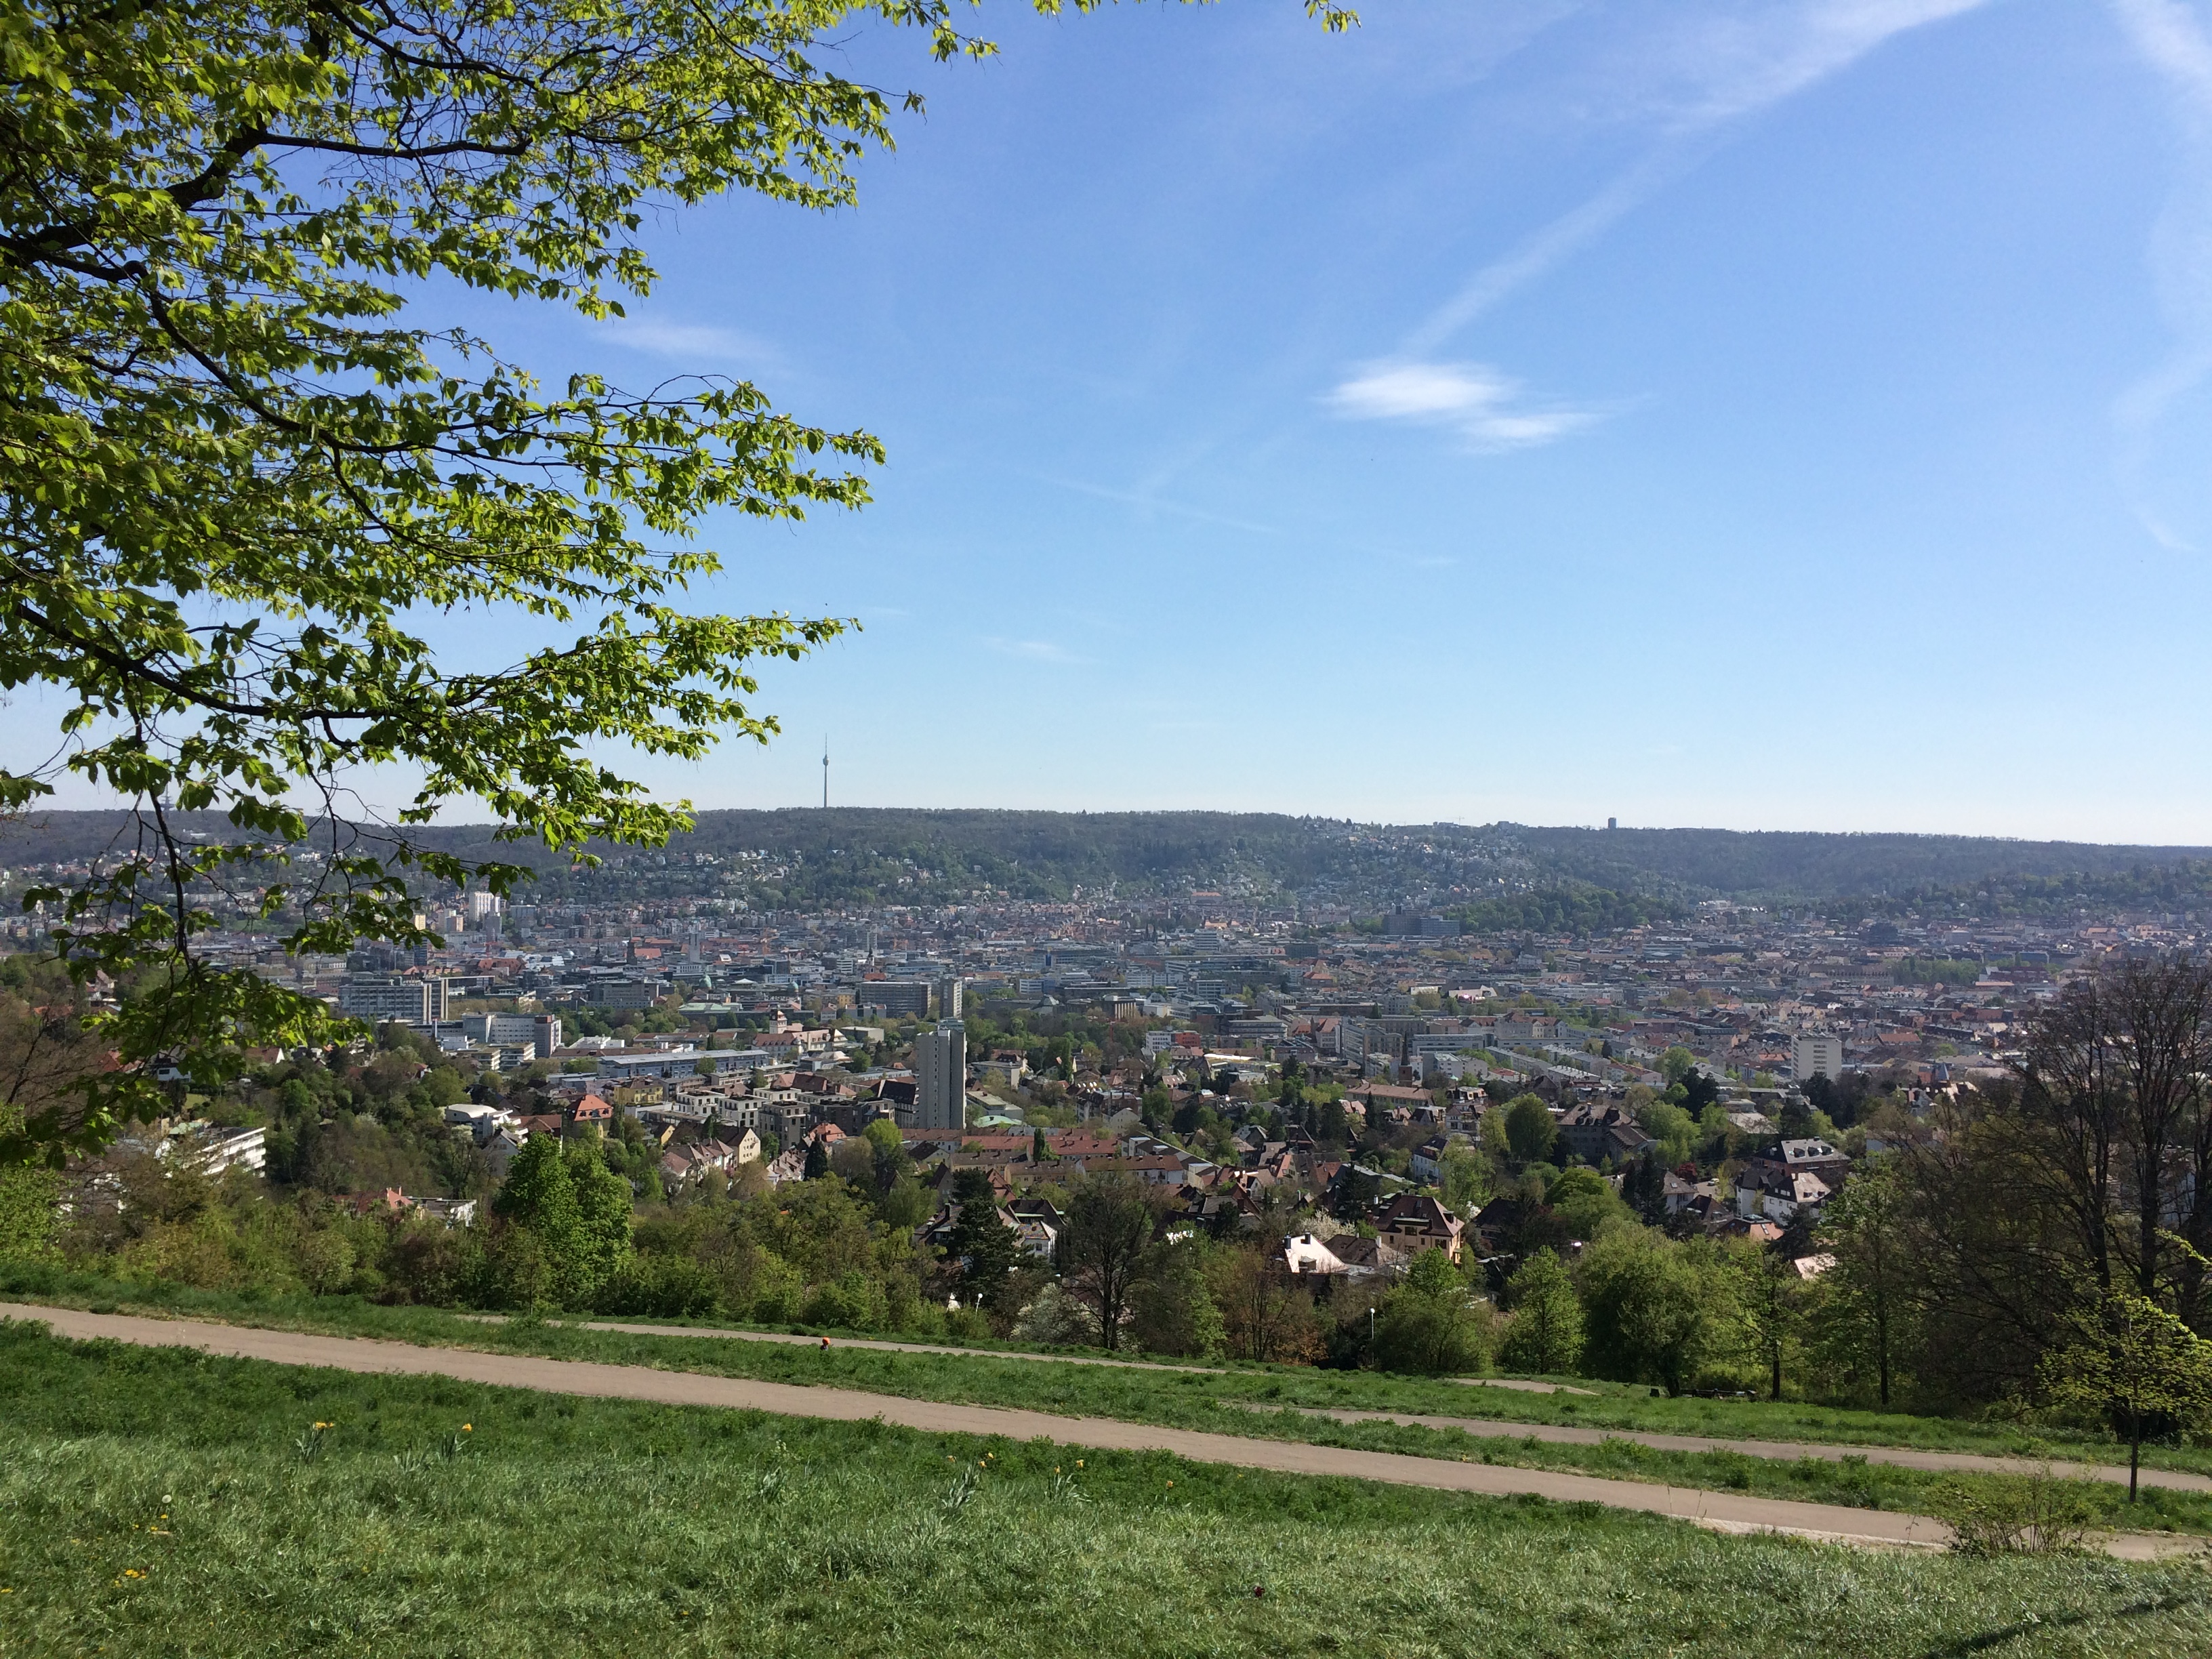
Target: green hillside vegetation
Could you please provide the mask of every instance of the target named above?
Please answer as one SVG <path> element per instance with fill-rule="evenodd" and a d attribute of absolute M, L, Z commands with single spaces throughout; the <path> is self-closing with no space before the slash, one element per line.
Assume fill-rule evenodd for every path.
<path fill-rule="evenodd" d="M 1884 896 L 1842 898 L 1823 907 L 1835 919 L 1855 921 L 1872 917 L 1900 917 L 1906 915 L 2033 920 L 2122 910 L 2176 912 L 2204 906 L 2212 897 L 2212 860 L 2191 857 L 2169 864 L 2142 863 L 2121 871 L 2039 874 L 2006 872 L 1966 883 L 1906 888 Z"/>
<path fill-rule="evenodd" d="M 169 1281 L 139 1282 L 21 1262 L 0 1265 L 0 1299 L 107 1310 L 136 1310 L 251 1326 L 699 1370 L 775 1381 L 863 1389 L 915 1397 L 1146 1417 L 1165 1390 L 1175 1397 L 1267 1407 L 1356 1408 L 1621 1431 L 1910 1448 L 2030 1458 L 2106 1459 L 2120 1449 L 2098 1425 L 2025 1416 L 1939 1417 L 1806 1401 L 1653 1395 L 1647 1388 L 1568 1375 L 1577 1392 L 1549 1394 L 1463 1385 L 1418 1375 L 1220 1358 L 1193 1367 L 1171 1357 L 1119 1354 L 1067 1344 L 1050 1346 L 973 1333 L 931 1336 L 948 1354 L 897 1352 L 848 1345 L 886 1334 L 797 1321 L 762 1326 L 720 1318 L 649 1320 L 646 1334 L 590 1330 L 587 1316 L 521 1316 L 500 1323 L 432 1307 L 385 1306 L 355 1297 L 197 1290 Z M 2212 1474 L 2212 1447 L 2166 1443 L 2145 1447 L 2144 1465 Z M 809 1346 L 742 1342 L 711 1335 L 719 1329 L 825 1334 L 842 1340 L 827 1353 Z M 1073 1362 L 1107 1357 L 1136 1363 L 1109 1368 Z"/>
<path fill-rule="evenodd" d="M 307 1651 L 568 1655 L 889 1655 L 986 1649 L 1030 1655 L 1540 1653 L 1560 1659 L 1635 1655 L 2183 1654 L 2212 1644 L 2202 1571 L 2070 1559 L 1850 1553 L 1782 1539 L 1722 1537 L 1644 1516 L 1206 1468 L 1175 1460 L 700 1410 L 532 1395 L 431 1379 L 356 1376 L 50 1339 L 0 1329 L 0 1390 L 10 1401 L 11 1454 L 0 1477 L 0 1644 L 15 1655 L 289 1656 Z"/>
<path fill-rule="evenodd" d="M 1554 875 L 1626 890 L 1643 890 L 1654 882 L 1697 895 L 1808 901 L 1859 896 L 1875 897 L 1990 881 L 2118 877 L 2212 858 L 2212 848 L 2124 846 L 1896 833 L 1744 832 L 1696 829 L 1595 830 L 1500 826 L 1511 831 L 1533 860 Z"/>
<path fill-rule="evenodd" d="M 1182 894 L 1198 888 L 1258 895 L 1320 891 L 1347 902 L 1392 904 L 1425 890 L 1433 906 L 1464 912 L 1478 928 L 1611 927 L 1672 916 L 1683 903 L 1713 896 L 1814 904 L 1846 916 L 1934 906 L 1950 913 L 2039 914 L 2078 904 L 2185 904 L 2212 884 L 2212 848 L 2133 847 L 1935 836 L 1753 833 L 1699 830 L 1587 830 L 1515 825 L 1377 825 L 1283 815 L 1200 812 L 1101 813 L 837 808 L 707 811 L 663 850 L 595 845 L 605 866 L 584 870 L 528 843 L 495 842 L 488 826 L 427 827 L 416 834 L 423 846 L 469 860 L 501 859 L 536 867 L 535 896 L 546 901 L 721 894 L 767 909 L 954 902 L 994 896 L 1032 900 Z M 121 812 L 46 812 L 7 829 L 0 865 L 76 862 L 112 851 L 130 823 Z M 219 842 L 240 836 L 219 813 L 185 814 L 172 818 L 183 830 Z"/>
<path fill-rule="evenodd" d="M 1662 897 L 1623 892 L 1579 882 L 1568 882 L 1459 907 L 1449 912 L 1471 933 L 1528 932 L 1548 933 L 1608 933 L 1680 918 L 1684 913 L 1681 904 Z"/>

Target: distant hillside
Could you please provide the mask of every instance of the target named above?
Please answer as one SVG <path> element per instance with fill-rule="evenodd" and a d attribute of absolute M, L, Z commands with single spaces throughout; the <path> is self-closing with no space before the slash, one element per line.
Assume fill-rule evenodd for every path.
<path fill-rule="evenodd" d="M 720 892 L 770 908 L 955 901 L 990 895 L 1036 899 L 1218 891 L 1232 897 L 1287 896 L 1374 908 L 1410 906 L 1458 910 L 1490 926 L 1609 926 L 1711 897 L 1807 903 L 1856 915 L 1923 901 L 1944 911 L 2040 912 L 2076 904 L 2185 904 L 2212 889 L 2212 848 L 2138 847 L 1898 834 L 1749 833 L 1707 830 L 1587 830 L 1510 824 L 1388 826 L 1279 815 L 1198 812 L 1099 813 L 835 808 L 708 811 L 665 852 L 606 847 L 607 868 L 577 873 L 535 847 L 495 844 L 483 826 L 419 831 L 424 840 L 465 856 L 505 858 L 540 868 L 542 897 L 585 899 Z M 0 830 L 0 866 L 82 861 L 112 850 L 132 831 L 125 813 L 50 811 Z M 219 814 L 185 817 L 187 828 L 216 839 L 232 833 Z"/>
<path fill-rule="evenodd" d="M 1877 897 L 1969 886 L 1997 877 L 2114 877 L 2142 869 L 2212 859 L 2212 848 L 2108 845 L 1890 833 L 1844 834 L 1675 830 L 1513 828 L 1534 860 L 1559 875 L 1627 890 L 1652 879 L 1707 896 Z"/>

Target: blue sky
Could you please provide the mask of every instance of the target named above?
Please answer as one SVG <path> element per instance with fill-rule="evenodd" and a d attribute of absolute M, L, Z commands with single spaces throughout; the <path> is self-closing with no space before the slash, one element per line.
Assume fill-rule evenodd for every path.
<path fill-rule="evenodd" d="M 1326 36 L 1289 0 L 1227 0 L 1042 21 L 1009 4 L 978 14 L 997 60 L 936 67 L 908 40 L 854 36 L 854 68 L 929 100 L 892 155 L 865 162 L 859 208 L 825 217 L 734 199 L 665 219 L 649 241 L 665 281 L 624 325 L 497 307 L 469 319 L 548 374 L 595 367 L 634 386 L 685 370 L 744 374 L 805 419 L 875 430 L 890 449 L 866 511 L 787 528 L 715 523 L 730 571 L 702 597 L 719 608 L 855 615 L 865 631 L 764 681 L 785 738 L 644 775 L 702 806 L 804 805 L 817 798 L 826 732 L 842 804 L 1284 810 L 1363 817 L 1924 830 L 2212 842 L 2205 736 L 2212 546 L 2212 6 L 2183 0 L 1767 0 L 1766 3 L 1366 0 L 1357 32 Z"/>

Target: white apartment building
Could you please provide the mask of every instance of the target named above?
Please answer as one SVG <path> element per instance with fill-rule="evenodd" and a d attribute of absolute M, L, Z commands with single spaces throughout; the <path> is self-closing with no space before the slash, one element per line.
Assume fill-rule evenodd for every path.
<path fill-rule="evenodd" d="M 1840 1079 L 1844 1067 L 1842 1038 L 1826 1032 L 1799 1035 L 1793 1040 L 1791 1054 L 1792 1078 L 1801 1085 L 1813 1077 L 1820 1076 L 1833 1081 Z"/>

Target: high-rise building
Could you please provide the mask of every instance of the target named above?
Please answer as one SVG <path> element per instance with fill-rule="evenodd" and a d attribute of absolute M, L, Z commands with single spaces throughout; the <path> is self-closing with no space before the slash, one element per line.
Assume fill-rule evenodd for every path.
<path fill-rule="evenodd" d="M 919 1036 L 915 1044 L 916 1096 L 915 1127 L 922 1131 L 965 1131 L 965 1042 L 963 1024 L 957 1019 L 939 1020 L 933 1030 Z"/>
<path fill-rule="evenodd" d="M 1798 1036 L 1792 1043 L 1792 1079 L 1801 1085 L 1814 1076 L 1822 1076 L 1832 1081 L 1840 1079 L 1844 1070 L 1843 1047 L 1840 1037 L 1825 1032 Z"/>
<path fill-rule="evenodd" d="M 939 1013 L 941 1019 L 958 1020 L 963 1017 L 963 981 L 955 975 L 940 981 L 939 991 Z"/>
<path fill-rule="evenodd" d="M 442 978 L 349 976 L 339 992 L 339 1012 L 347 1017 L 378 1023 L 394 1022 L 423 1028 L 437 1024 L 447 1019 L 447 981 Z"/>

